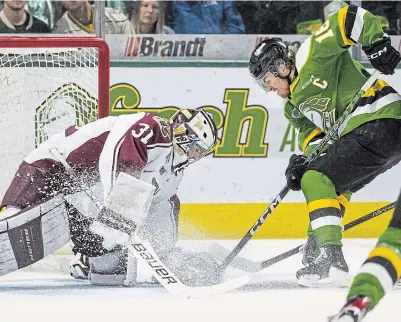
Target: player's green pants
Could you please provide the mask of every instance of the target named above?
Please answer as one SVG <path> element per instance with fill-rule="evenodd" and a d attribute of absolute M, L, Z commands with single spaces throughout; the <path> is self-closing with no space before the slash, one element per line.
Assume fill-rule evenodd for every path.
<path fill-rule="evenodd" d="M 361 267 L 351 286 L 348 297 L 359 295 L 367 296 L 370 300 L 373 308 L 377 304 L 386 293 L 391 290 L 395 282 L 400 279 L 401 275 L 401 195 L 400 195 L 391 221 L 386 231 L 381 235 L 375 248 L 370 253 L 367 259 Z"/>
<path fill-rule="evenodd" d="M 319 247 L 331 244 L 341 245 L 342 234 L 341 221 L 341 208 L 337 197 L 347 192 L 356 192 L 372 181 L 379 175 L 400 162 L 401 158 L 401 120 L 395 119 L 378 119 L 364 124 L 340 138 L 332 144 L 315 160 L 310 164 L 301 181 L 301 187 L 308 205 L 311 226 Z"/>

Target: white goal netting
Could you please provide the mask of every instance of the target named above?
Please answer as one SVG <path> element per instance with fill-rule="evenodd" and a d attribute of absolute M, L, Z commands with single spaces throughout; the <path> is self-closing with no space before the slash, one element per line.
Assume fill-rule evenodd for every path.
<path fill-rule="evenodd" d="M 0 198 L 2 198 L 23 157 L 33 150 L 36 146 L 45 141 L 52 135 L 61 131 L 72 125 L 80 126 L 98 118 L 98 98 L 101 91 L 109 93 L 108 82 L 105 82 L 105 88 L 99 88 L 99 79 L 104 71 L 99 66 L 99 50 L 95 47 L 80 47 L 58 48 L 59 43 L 53 42 L 54 47 L 24 48 L 24 42 L 17 48 L 0 48 L 0 144 L 1 148 L 0 163 L 2 170 L 0 174 Z M 64 46 L 68 45 L 68 40 L 65 41 Z M 50 40 L 48 46 L 52 46 Z"/>

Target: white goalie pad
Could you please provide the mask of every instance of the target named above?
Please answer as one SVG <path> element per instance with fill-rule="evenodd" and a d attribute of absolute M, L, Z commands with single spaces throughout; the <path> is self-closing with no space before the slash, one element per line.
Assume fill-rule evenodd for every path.
<path fill-rule="evenodd" d="M 104 205 L 107 208 L 135 222 L 137 226 L 141 226 L 148 215 L 150 205 L 152 201 L 155 188 L 154 186 L 125 173 L 121 171 L 110 193 L 106 199 Z"/>
<path fill-rule="evenodd" d="M 42 259 L 62 247 L 69 241 L 70 237 L 67 212 L 63 199 L 60 197 L 56 197 L 42 204 L 30 207 L 5 218 L 0 218 L 0 275 L 7 274 L 30 265 Z"/>

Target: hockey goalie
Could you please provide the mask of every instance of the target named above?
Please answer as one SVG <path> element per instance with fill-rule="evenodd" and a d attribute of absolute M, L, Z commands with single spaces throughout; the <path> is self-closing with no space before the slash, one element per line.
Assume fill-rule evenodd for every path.
<path fill-rule="evenodd" d="M 15 175 L 1 203 L 0 224 L 0 275 L 6 274 L 29 265 L 56 251 L 71 239 L 74 245 L 73 250 L 78 256 L 71 264 L 71 276 L 89 279 L 91 283 L 101 285 L 119 285 L 132 286 L 144 282 L 154 282 L 151 272 L 128 252 L 127 239 L 132 231 L 126 228 L 126 222 L 134 222 L 134 231 L 147 240 L 162 261 L 188 286 L 212 285 L 220 280 L 220 273 L 216 262 L 205 253 L 196 254 L 185 252 L 176 246 L 180 204 L 176 193 L 187 166 L 208 154 L 217 141 L 217 129 L 210 115 L 201 109 L 180 109 L 168 120 L 151 113 L 141 113 L 103 118 L 79 128 L 71 127 L 53 136 L 25 157 Z M 113 213 L 112 225 L 104 225 L 105 208 L 108 214 Z"/>

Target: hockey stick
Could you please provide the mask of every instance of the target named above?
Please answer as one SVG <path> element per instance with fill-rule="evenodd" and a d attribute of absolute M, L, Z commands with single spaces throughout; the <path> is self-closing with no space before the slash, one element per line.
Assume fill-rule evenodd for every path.
<path fill-rule="evenodd" d="M 193 287 L 187 286 L 179 280 L 175 274 L 162 262 L 148 241 L 140 237 L 136 232 L 136 224 L 131 220 L 109 210 L 101 212 L 105 209 L 102 203 L 92 191 L 88 183 L 80 181 L 85 193 L 94 203 L 100 212 L 99 217 L 95 220 L 111 228 L 127 233 L 130 237 L 128 244 L 128 251 L 134 255 L 137 260 L 150 268 L 153 273 L 154 278 L 167 290 L 175 295 L 189 298 L 193 298 L 209 296 L 227 292 L 242 286 L 249 282 L 250 276 L 248 275 L 241 276 L 225 282 L 213 285 L 200 287 Z M 77 181 L 78 177 L 73 168 L 69 165 L 67 161 L 57 148 L 50 148 L 50 153 L 65 167 L 66 171 L 73 180 Z"/>
<path fill-rule="evenodd" d="M 273 265 L 277 263 L 303 251 L 304 244 L 303 244 L 292 249 L 274 257 L 260 262 L 249 260 L 242 257 L 238 256 L 233 260 L 232 265 L 235 268 L 237 268 L 247 272 L 254 273 Z M 395 207 L 395 201 L 374 211 L 351 222 L 345 225 L 343 231 L 346 231 L 355 227 L 371 219 L 379 216 L 387 212 Z M 224 258 L 229 251 L 219 244 L 214 244 L 209 250 L 215 258 Z"/>
<path fill-rule="evenodd" d="M 338 136 L 338 130 L 341 125 L 345 121 L 352 111 L 360 98 L 373 84 L 380 75 L 379 71 L 375 70 L 371 76 L 367 80 L 360 90 L 346 108 L 342 114 L 333 125 L 318 145 L 305 161 L 305 165 L 307 165 L 318 157 L 328 142 L 332 139 Z M 277 207 L 290 190 L 290 188 L 286 185 L 273 200 L 266 210 L 262 214 L 252 227 L 248 231 L 245 235 L 228 256 L 223 261 L 220 266 L 221 270 L 225 270 L 227 267 L 248 242 L 268 217 Z"/>

